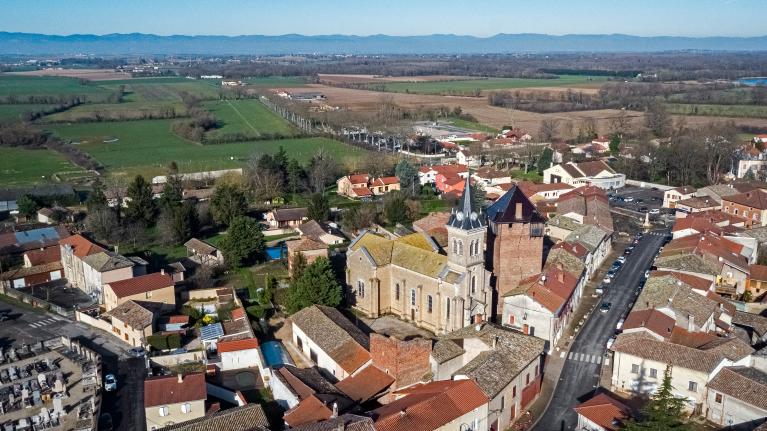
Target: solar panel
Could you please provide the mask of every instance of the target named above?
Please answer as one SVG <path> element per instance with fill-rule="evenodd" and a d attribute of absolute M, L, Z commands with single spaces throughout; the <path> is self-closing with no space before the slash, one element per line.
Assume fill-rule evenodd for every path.
<path fill-rule="evenodd" d="M 221 323 L 215 323 L 210 325 L 204 326 L 200 328 L 201 339 L 205 341 L 211 340 L 215 340 L 223 336 L 224 332 Z"/>
<path fill-rule="evenodd" d="M 27 231 L 20 232 L 16 232 L 15 236 L 18 243 L 22 245 L 27 243 L 44 241 L 59 240 L 59 235 L 56 229 L 52 227 L 47 227 L 45 228 L 35 229 Z"/>

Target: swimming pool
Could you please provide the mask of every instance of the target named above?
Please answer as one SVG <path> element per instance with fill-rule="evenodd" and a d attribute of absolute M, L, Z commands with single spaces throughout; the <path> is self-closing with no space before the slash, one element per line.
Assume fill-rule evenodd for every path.
<path fill-rule="evenodd" d="M 277 260 L 281 259 L 285 256 L 286 252 L 285 247 L 285 243 L 281 242 L 276 245 L 271 247 L 267 247 L 266 250 L 267 260 Z"/>
<path fill-rule="evenodd" d="M 284 365 L 286 364 L 291 365 L 295 365 L 287 352 L 281 342 L 277 341 L 269 341 L 261 344 L 261 348 L 264 358 L 266 367 L 270 367 Z"/>

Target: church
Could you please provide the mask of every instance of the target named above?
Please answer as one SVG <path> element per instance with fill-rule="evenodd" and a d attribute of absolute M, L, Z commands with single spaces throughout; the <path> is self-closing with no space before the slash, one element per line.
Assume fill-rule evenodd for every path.
<path fill-rule="evenodd" d="M 371 318 L 391 314 L 437 334 L 443 334 L 475 323 L 494 320 L 503 314 L 503 297 L 517 287 L 522 280 L 541 272 L 543 261 L 544 218 L 519 188 L 515 185 L 484 212 L 475 207 L 467 177 L 463 195 L 446 223 L 447 243 L 443 249 L 426 233 L 416 233 L 392 239 L 364 230 L 350 245 L 347 252 L 346 279 L 350 304 L 356 309 Z"/>

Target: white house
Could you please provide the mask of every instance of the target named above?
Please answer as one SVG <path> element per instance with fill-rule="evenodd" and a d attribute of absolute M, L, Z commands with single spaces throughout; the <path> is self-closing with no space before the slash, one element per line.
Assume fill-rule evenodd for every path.
<path fill-rule="evenodd" d="M 437 175 L 441 174 L 447 177 L 457 176 L 464 179 L 469 175 L 468 166 L 464 164 L 453 164 L 449 165 L 422 166 L 418 171 L 420 185 L 435 184 Z"/>
<path fill-rule="evenodd" d="M 335 308 L 319 305 L 313 305 L 307 307 L 291 316 L 292 324 L 292 341 L 297 348 L 304 353 L 309 360 L 330 376 L 341 381 L 371 361 L 369 350 L 369 339 L 366 335 Z"/>
<path fill-rule="evenodd" d="M 258 368 L 260 371 L 264 369 L 264 363 L 257 338 L 245 338 L 247 339 L 228 341 L 219 341 L 217 344 L 217 350 L 221 360 L 221 368 L 223 371 L 246 368 Z"/>
<path fill-rule="evenodd" d="M 708 384 L 708 390 L 706 418 L 717 425 L 725 427 L 740 426 L 744 428 L 759 424 L 767 415 L 767 377 L 767 373 L 753 368 L 737 366 L 722 368 Z"/>
<path fill-rule="evenodd" d="M 472 167 L 479 167 L 481 164 L 481 159 L 472 155 L 470 149 L 462 148 L 457 152 L 456 157 L 458 164 L 467 166 Z"/>
<path fill-rule="evenodd" d="M 632 416 L 631 409 L 625 404 L 611 396 L 605 393 L 601 393 L 579 404 L 574 409 L 578 415 L 578 425 L 577 430 L 584 431 L 617 431 L 623 428 L 623 426 Z"/>
<path fill-rule="evenodd" d="M 664 193 L 663 208 L 674 208 L 677 201 L 688 199 L 696 196 L 696 189 L 691 186 L 683 186 L 665 191 Z"/>
<path fill-rule="evenodd" d="M 621 188 L 625 186 L 626 178 L 624 174 L 615 172 L 606 162 L 599 160 L 579 163 L 569 162 L 555 165 L 545 170 L 544 171 L 544 183 L 549 184 L 563 182 L 571 185 L 577 187 L 589 184 L 606 190 Z"/>

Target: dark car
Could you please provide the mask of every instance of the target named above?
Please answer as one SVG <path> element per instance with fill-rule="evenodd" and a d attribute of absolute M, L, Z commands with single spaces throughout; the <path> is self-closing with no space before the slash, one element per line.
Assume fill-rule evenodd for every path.
<path fill-rule="evenodd" d="M 602 302 L 602 304 L 600 306 L 599 311 L 603 313 L 608 313 L 611 308 L 611 303 L 609 302 Z"/>
<path fill-rule="evenodd" d="M 644 199 L 640 198 L 638 198 L 634 201 L 638 204 L 644 202 Z"/>
<path fill-rule="evenodd" d="M 639 211 L 642 212 L 647 212 L 648 210 L 649 209 L 645 206 L 643 206 L 639 208 Z"/>

